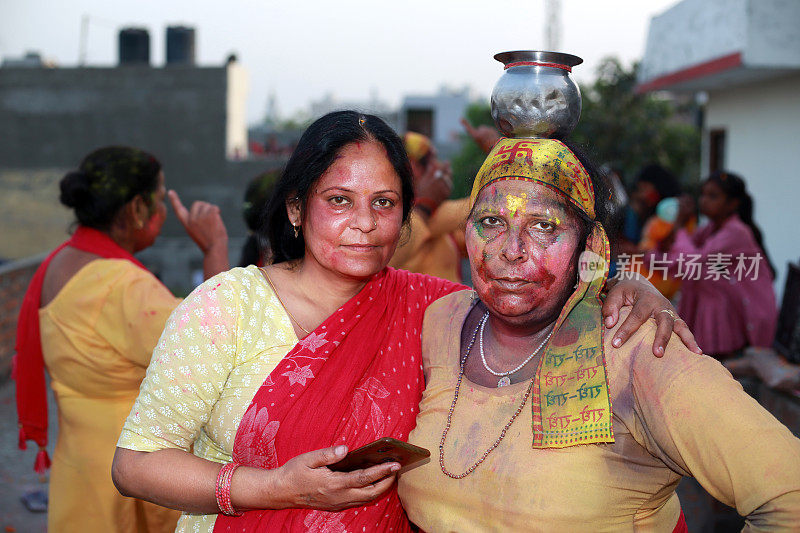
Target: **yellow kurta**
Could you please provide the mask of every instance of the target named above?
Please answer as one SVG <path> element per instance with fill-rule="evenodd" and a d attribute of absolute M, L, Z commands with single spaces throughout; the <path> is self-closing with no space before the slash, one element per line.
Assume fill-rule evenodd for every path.
<path fill-rule="evenodd" d="M 289 318 L 281 304 L 257 267 L 251 266 L 244 268 L 235 268 L 209 279 L 182 302 L 168 320 L 162 336 L 158 342 L 139 395 L 130 411 L 117 445 L 122 448 L 148 452 L 169 448 L 178 448 L 210 461 L 230 462 L 236 433 L 243 415 L 258 390 L 275 367 L 298 342 Z M 217 515 L 183 514 L 177 532 L 212 532 Z"/>
<path fill-rule="evenodd" d="M 439 466 L 438 448 L 458 377 L 461 327 L 470 307 L 469 295 L 457 292 L 434 303 L 427 311 L 423 331 L 423 358 L 427 385 L 410 442 L 432 450 L 432 462 L 402 475 L 398 491 L 411 520 L 428 533 L 456 531 L 673 531 L 681 508 L 674 491 L 682 475 L 692 475 L 715 497 L 749 517 L 747 531 L 794 531 L 800 523 L 800 441 L 744 392 L 716 360 L 689 352 L 674 335 L 662 360 L 651 354 L 655 324 L 647 322 L 621 350 L 610 346 L 614 331 L 604 333 L 604 343 L 613 413 L 614 444 L 592 444 L 559 449 L 533 450 L 530 399 L 500 444 L 472 474 L 458 481 L 445 476 Z M 464 378 L 445 449 L 446 465 L 451 472 L 463 473 L 495 440 L 520 403 L 529 381 L 498 389 L 482 387 Z"/>
<path fill-rule="evenodd" d="M 461 261 L 464 256 L 464 227 L 469 210 L 469 198 L 462 199 L 445 201 L 427 221 L 413 213 L 409 222 L 410 232 L 407 240 L 402 240 L 390 262 L 390 266 L 397 268 L 430 275 L 462 284 Z"/>
<path fill-rule="evenodd" d="M 113 485 L 110 472 L 116 442 L 125 419 L 136 397 L 153 349 L 169 315 L 179 302 L 153 275 L 126 260 L 116 259 L 98 259 L 87 264 L 72 277 L 50 303 L 39 311 L 43 355 L 58 406 L 58 434 L 50 477 L 48 520 L 48 530 L 54 532 L 108 532 L 173 531 L 178 517 L 178 512 L 121 496 Z"/>

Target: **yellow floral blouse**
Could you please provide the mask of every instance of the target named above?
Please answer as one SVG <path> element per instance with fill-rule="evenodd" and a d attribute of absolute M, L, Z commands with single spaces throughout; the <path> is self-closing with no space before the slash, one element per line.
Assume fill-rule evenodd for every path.
<path fill-rule="evenodd" d="M 218 462 L 230 462 L 235 435 L 242 417 L 258 389 L 280 361 L 298 342 L 288 317 L 275 295 L 257 268 L 257 267 L 236 268 L 207 280 L 183 301 L 171 315 L 155 350 L 137 399 L 126 421 L 117 445 L 123 448 L 147 452 L 168 448 L 179 448 L 205 459 Z M 216 515 L 193 515 L 184 513 L 178 523 L 177 532 L 212 532 Z"/>

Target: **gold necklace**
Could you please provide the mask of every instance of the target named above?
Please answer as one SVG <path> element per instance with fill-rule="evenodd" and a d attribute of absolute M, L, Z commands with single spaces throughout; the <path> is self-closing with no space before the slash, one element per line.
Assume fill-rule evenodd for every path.
<path fill-rule="evenodd" d="M 308 336 L 311 332 L 304 328 L 299 322 L 291 313 L 280 297 L 277 290 L 271 280 L 265 269 L 262 267 L 258 268 L 261 270 L 276 297 L 286 313 L 293 322 Z"/>
<path fill-rule="evenodd" d="M 454 395 L 453 401 L 449 410 L 446 423 L 439 446 L 439 462 L 442 472 L 449 477 L 455 479 L 461 479 L 472 473 L 488 456 L 498 446 L 505 436 L 507 431 L 521 412 L 528 399 L 531 394 L 533 386 L 533 378 L 521 403 L 509 421 L 502 430 L 499 437 L 495 441 L 481 456 L 474 464 L 461 474 L 453 474 L 444 466 L 444 447 L 447 435 L 451 426 L 452 417 L 458 399 L 459 391 L 463 379 L 465 363 L 475 342 L 478 332 L 485 320 L 483 320 L 476 328 L 465 354 L 461 359 L 459 376 Z"/>

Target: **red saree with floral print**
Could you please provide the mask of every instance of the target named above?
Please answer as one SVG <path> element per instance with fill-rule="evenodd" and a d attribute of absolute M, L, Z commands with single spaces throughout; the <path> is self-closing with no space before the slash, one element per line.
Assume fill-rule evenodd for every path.
<path fill-rule="evenodd" d="M 388 267 L 378 274 L 356 295 L 290 351 L 263 383 L 244 415 L 234 441 L 233 460 L 249 466 L 277 468 L 296 455 L 337 444 L 344 444 L 353 449 L 386 435 L 405 441 L 413 427 L 424 384 L 421 362 L 421 326 L 426 307 L 438 298 L 465 287 L 443 280 Z M 248 511 L 241 517 L 218 515 L 214 531 L 300 531 L 334 533 L 349 531 L 411 531 L 394 486 L 390 491 L 366 506 L 337 512 L 302 509 Z"/>

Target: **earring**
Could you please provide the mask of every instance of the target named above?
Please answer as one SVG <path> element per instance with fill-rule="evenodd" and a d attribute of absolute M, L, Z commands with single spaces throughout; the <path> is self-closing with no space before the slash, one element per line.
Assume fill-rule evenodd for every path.
<path fill-rule="evenodd" d="M 478 299 L 477 294 L 478 293 L 474 290 L 472 290 L 471 293 L 471 301 L 470 305 L 474 305 L 477 299 Z"/>
<path fill-rule="evenodd" d="M 299 233 L 298 226 L 293 225 L 294 235 L 295 238 L 297 238 L 299 237 Z"/>
<path fill-rule="evenodd" d="M 144 225 L 144 222 L 138 219 L 137 218 L 136 224 L 136 228 L 139 229 L 143 229 Z"/>

